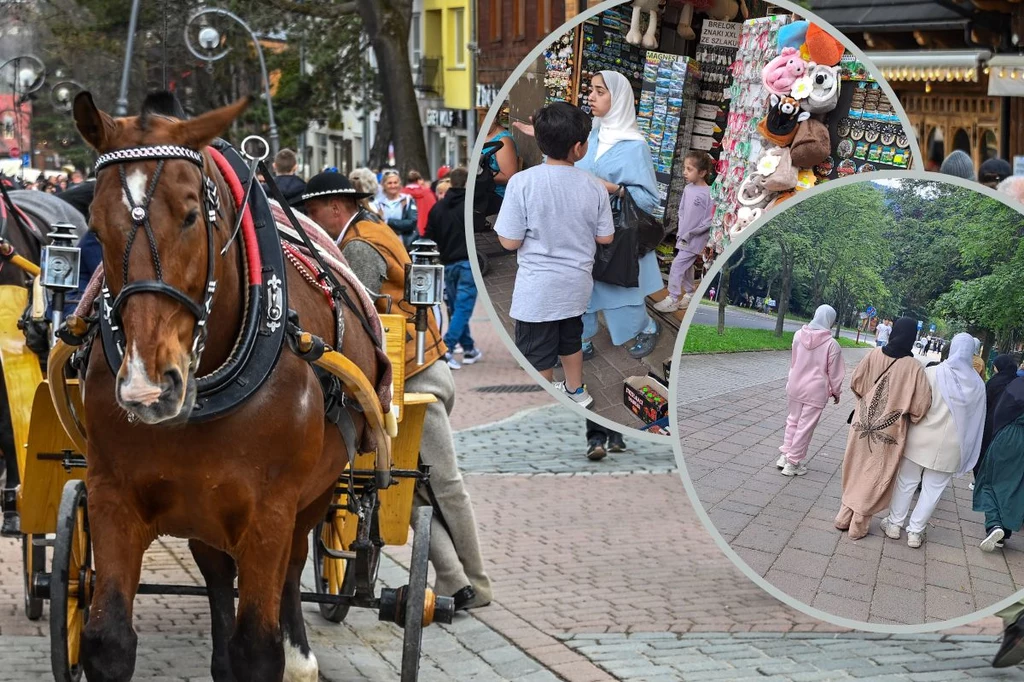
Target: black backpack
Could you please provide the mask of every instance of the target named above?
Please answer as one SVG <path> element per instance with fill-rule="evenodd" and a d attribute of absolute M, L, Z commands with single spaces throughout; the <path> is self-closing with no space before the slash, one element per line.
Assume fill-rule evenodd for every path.
<path fill-rule="evenodd" d="M 503 140 L 485 142 L 483 147 L 478 168 L 473 200 L 474 214 L 474 232 L 480 232 L 488 230 L 486 218 L 497 214 L 500 208 L 502 200 L 496 193 L 495 173 L 490 166 L 490 161 L 503 145 Z"/>

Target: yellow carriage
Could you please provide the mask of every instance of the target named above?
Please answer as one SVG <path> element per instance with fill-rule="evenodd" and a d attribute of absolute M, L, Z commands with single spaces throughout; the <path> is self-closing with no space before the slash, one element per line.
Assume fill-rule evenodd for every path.
<path fill-rule="evenodd" d="M 342 355 L 327 349 L 314 364 L 338 377 L 359 400 L 369 421 L 390 446 L 378 452 L 359 454 L 340 477 L 328 514 L 314 531 L 313 546 L 316 592 L 302 594 L 303 601 L 318 603 L 325 619 L 341 622 L 351 606 L 378 609 L 381 618 L 405 628 L 401 680 L 417 680 L 423 626 L 436 622 L 451 623 L 454 611 L 453 599 L 434 595 L 426 586 L 431 507 L 420 507 L 416 513 L 409 586 L 376 589 L 380 553 L 383 545 L 404 545 L 408 538 L 415 486 L 429 476 L 428 468 L 419 464 L 419 445 L 427 405 L 437 399 L 432 395 L 404 393 L 406 319 L 399 315 L 381 315 L 386 338 L 386 350 L 394 366 L 394 411 L 384 415 L 369 380 Z M 44 600 L 50 600 L 51 655 L 55 680 L 80 680 L 79 647 L 82 631 L 88 619 L 92 587 L 94 583 L 85 476 L 86 435 L 82 420 L 83 408 L 73 364 L 75 348 L 58 341 L 51 350 L 45 378 L 38 357 L 27 346 L 17 322 L 28 302 L 27 288 L 0 285 L 0 359 L 6 382 L 21 478 L 18 498 L 24 555 L 25 615 L 32 620 L 42 617 Z M 204 587 L 142 584 L 137 594 L 206 595 Z M 46 566 L 46 549 L 53 546 L 51 566 Z"/>

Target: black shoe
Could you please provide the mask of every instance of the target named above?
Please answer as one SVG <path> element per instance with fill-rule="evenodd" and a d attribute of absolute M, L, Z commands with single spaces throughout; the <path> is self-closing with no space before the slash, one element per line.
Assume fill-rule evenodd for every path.
<path fill-rule="evenodd" d="M 15 488 L 5 488 L 2 494 L 3 518 L 2 524 L 0 524 L 0 536 L 7 537 L 20 537 L 20 517 L 17 510 L 17 494 Z"/>
<path fill-rule="evenodd" d="M 605 446 L 605 441 L 601 439 L 591 439 L 588 443 L 587 458 L 592 461 L 598 461 L 604 458 L 607 453 Z"/>
<path fill-rule="evenodd" d="M 588 361 L 592 359 L 596 355 L 596 351 L 592 343 L 588 344 L 585 344 L 582 351 L 582 357 L 584 361 Z"/>
<path fill-rule="evenodd" d="M 465 610 L 469 604 L 473 602 L 476 598 L 476 594 L 475 590 L 470 584 L 458 590 L 452 597 L 454 602 L 454 607 L 455 611 Z"/>
<path fill-rule="evenodd" d="M 1004 630 L 1002 643 L 992 662 L 992 667 L 997 668 L 1011 667 L 1020 664 L 1024 659 L 1024 627 L 1022 627 L 1021 618 L 1024 614 L 1022 614 Z"/>
<path fill-rule="evenodd" d="M 609 434 L 607 445 L 608 452 L 615 453 L 624 452 L 626 448 L 622 435 L 615 432 Z"/>
<path fill-rule="evenodd" d="M 651 354 L 654 350 L 661 332 L 661 325 L 655 320 L 655 331 L 651 333 L 642 333 L 637 335 L 634 339 L 632 344 L 627 347 L 627 353 L 634 359 L 639 360 Z"/>

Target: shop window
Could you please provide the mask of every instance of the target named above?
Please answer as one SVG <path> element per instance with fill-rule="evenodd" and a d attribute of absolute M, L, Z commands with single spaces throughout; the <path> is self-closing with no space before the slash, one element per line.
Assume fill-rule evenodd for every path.
<path fill-rule="evenodd" d="M 490 20 L 489 24 L 490 28 L 489 37 L 492 42 L 496 42 L 502 40 L 502 13 L 504 4 L 502 0 L 491 0 L 489 7 L 490 16 Z"/>
<path fill-rule="evenodd" d="M 960 128 L 954 133 L 953 142 L 953 149 L 964 151 L 970 155 L 972 146 L 969 134 L 964 129 Z"/>
<path fill-rule="evenodd" d="M 452 34 L 454 38 L 454 51 L 453 66 L 456 68 L 465 68 L 466 64 L 465 55 L 466 44 L 465 23 L 465 12 L 464 8 L 453 9 L 451 14 L 453 23 L 452 30 Z"/>
<path fill-rule="evenodd" d="M 526 32 L 526 0 L 513 0 L 513 17 L 513 29 L 512 36 L 517 39 L 525 38 Z"/>
<path fill-rule="evenodd" d="M 412 17 L 410 27 L 410 48 L 413 64 L 419 64 L 421 56 L 421 18 L 419 13 L 415 13 Z"/>
<path fill-rule="evenodd" d="M 553 30 L 552 21 L 552 0 L 538 0 L 538 39 L 545 37 Z"/>

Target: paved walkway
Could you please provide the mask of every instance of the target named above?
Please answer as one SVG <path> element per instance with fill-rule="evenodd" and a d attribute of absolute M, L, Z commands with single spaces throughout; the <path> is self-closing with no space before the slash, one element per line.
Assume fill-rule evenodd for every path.
<path fill-rule="evenodd" d="M 846 422 L 853 395 L 846 391 L 839 406 L 828 405 L 816 430 L 808 454 L 808 475 L 791 478 L 782 477 L 775 465 L 786 419 L 785 377 L 777 377 L 790 355 L 786 352 L 732 354 L 730 371 L 751 378 L 746 386 L 703 401 L 699 406 L 679 403 L 679 423 L 688 425 L 681 439 L 687 471 L 715 527 L 744 561 L 773 585 L 801 601 L 833 614 L 865 622 L 911 624 L 939 621 L 966 615 L 1006 597 L 1024 586 L 1024 541 L 1011 537 L 1004 552 L 982 553 L 977 545 L 984 536 L 982 515 L 971 511 L 970 477 L 956 479 L 945 491 L 930 522 L 923 549 L 908 548 L 905 533 L 900 540 L 887 539 L 874 522 L 869 536 L 855 542 L 832 526 L 841 498 L 841 466 L 849 428 Z M 848 377 L 866 351 L 846 351 Z M 723 385 L 716 366 L 713 380 L 699 374 L 712 388 Z M 703 362 L 703 358 L 687 358 L 687 364 Z"/>
<path fill-rule="evenodd" d="M 609 335 L 603 328 L 594 339 L 596 354 L 594 358 L 584 364 L 584 380 L 595 401 L 591 408 L 595 412 L 627 427 L 638 429 L 645 424 L 623 405 L 623 381 L 630 376 L 646 376 L 652 369 L 658 377 L 663 373 L 662 362 L 671 357 L 676 337 L 676 330 L 665 327 L 652 354 L 640 362 L 628 355 L 623 347 L 612 346 Z M 491 259 L 489 272 L 484 279 L 485 286 L 480 289 L 481 295 L 488 296 L 498 314 L 501 325 L 508 334 L 510 344 L 514 334 L 514 321 L 508 316 L 517 266 L 515 256 Z M 477 249 L 489 252 L 496 251 L 496 242 L 491 235 L 477 235 Z M 556 379 L 562 379 L 561 370 L 555 370 Z"/>

